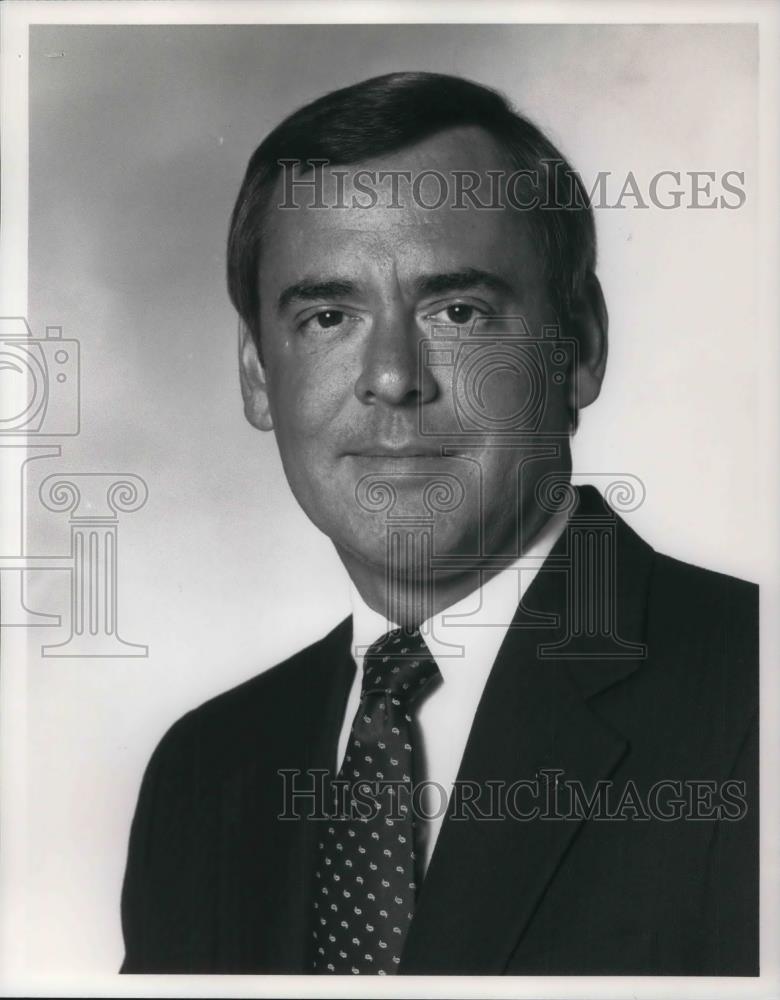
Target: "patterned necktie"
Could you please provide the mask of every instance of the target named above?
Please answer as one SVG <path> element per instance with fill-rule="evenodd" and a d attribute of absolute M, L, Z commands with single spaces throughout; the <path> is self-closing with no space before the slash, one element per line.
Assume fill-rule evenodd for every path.
<path fill-rule="evenodd" d="M 410 706 L 440 673 L 417 628 L 411 631 L 398 628 L 381 637 L 365 654 L 361 699 L 335 786 L 343 791 L 337 807 L 339 819 L 323 821 L 318 846 L 319 855 L 315 878 L 312 965 L 319 973 L 396 973 L 402 948 L 413 913 L 416 893 L 415 823 L 412 806 L 414 728 Z"/>

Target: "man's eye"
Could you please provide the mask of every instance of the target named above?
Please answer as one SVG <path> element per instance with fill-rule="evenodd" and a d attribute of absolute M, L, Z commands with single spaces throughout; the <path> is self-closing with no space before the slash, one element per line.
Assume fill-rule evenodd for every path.
<path fill-rule="evenodd" d="M 454 304 L 438 311 L 429 318 L 434 319 L 438 319 L 443 322 L 458 326 L 470 323 L 479 312 L 475 306 L 464 304 Z"/>
<path fill-rule="evenodd" d="M 338 326 L 344 321 L 345 315 L 341 310 L 324 310 L 312 316 L 306 325 L 313 324 L 316 328 L 327 329 Z"/>

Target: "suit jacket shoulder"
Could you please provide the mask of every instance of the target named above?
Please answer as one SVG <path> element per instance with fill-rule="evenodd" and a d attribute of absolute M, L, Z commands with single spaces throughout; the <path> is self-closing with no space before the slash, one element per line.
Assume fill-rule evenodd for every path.
<path fill-rule="evenodd" d="M 150 766 L 163 765 L 169 757 L 199 757 L 228 766 L 232 758 L 242 759 L 248 742 L 252 744 L 252 752 L 257 753 L 257 740 L 271 744 L 284 738 L 290 727 L 290 722 L 300 710 L 302 701 L 308 701 L 311 690 L 318 690 L 327 680 L 327 671 L 333 660 L 341 656 L 350 634 L 350 619 L 345 619 L 325 636 L 265 671 L 208 700 L 180 717 L 166 732 L 152 755 Z"/>

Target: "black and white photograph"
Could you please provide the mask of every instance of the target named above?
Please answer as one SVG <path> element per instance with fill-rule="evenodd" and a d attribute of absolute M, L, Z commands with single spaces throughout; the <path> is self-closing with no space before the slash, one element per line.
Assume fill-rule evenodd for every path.
<path fill-rule="evenodd" d="M 0 247 L 0 457 L 2 463 L 0 765 L 0 993 L 5 996 L 272 996 L 779 997 L 778 616 L 780 573 L 778 206 L 780 3 L 327 3 L 9 2 L 2 7 L 2 243 Z"/>

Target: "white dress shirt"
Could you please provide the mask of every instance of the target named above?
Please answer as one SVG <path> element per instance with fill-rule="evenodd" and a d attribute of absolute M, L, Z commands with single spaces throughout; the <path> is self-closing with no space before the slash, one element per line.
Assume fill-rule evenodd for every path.
<path fill-rule="evenodd" d="M 565 527 L 567 516 L 565 512 L 551 516 L 523 556 L 457 603 L 433 616 L 421 625 L 420 631 L 439 668 L 443 680 L 418 708 L 416 716 L 423 744 L 425 774 L 417 777 L 438 786 L 429 785 L 424 798 L 427 821 L 421 825 L 424 848 L 423 865 L 427 869 L 442 824 L 453 783 L 456 778 L 474 717 L 488 676 L 522 597 Z M 343 761 L 350 732 L 360 701 L 363 672 L 363 653 L 380 637 L 397 626 L 367 605 L 353 584 L 351 588 L 353 615 L 353 654 L 357 670 L 348 698 L 338 746 L 338 762 Z"/>

